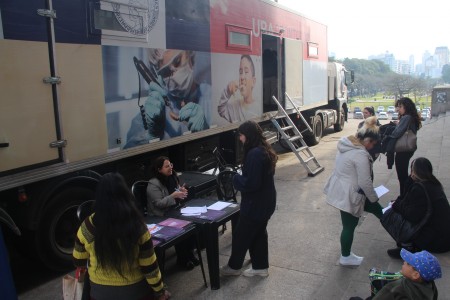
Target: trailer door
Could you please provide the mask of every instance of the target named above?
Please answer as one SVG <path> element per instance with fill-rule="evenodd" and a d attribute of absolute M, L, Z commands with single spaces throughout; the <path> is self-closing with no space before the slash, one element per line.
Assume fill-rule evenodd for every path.
<path fill-rule="evenodd" d="M 17 170 L 29 169 L 34 166 L 40 166 L 61 161 L 60 157 L 61 151 L 57 148 L 52 148 L 49 144 L 57 140 L 56 117 L 52 85 L 43 83 L 43 79 L 50 76 L 49 47 L 47 40 L 47 34 L 46 17 L 37 16 L 36 9 L 23 4 L 20 10 L 5 5 L 0 8 L 3 24 L 0 28 L 0 81 L 1 100 L 0 105 L 0 174 L 7 174 Z M 22 22 L 31 16 L 36 21 L 33 27 L 21 26 Z"/>
<path fill-rule="evenodd" d="M 302 41 L 298 40 L 283 38 L 284 53 L 284 57 L 283 57 L 285 81 L 284 84 L 286 92 L 297 107 L 304 105 L 303 100 L 303 48 Z M 285 102 L 285 109 L 293 108 L 291 104 L 287 99 Z"/>

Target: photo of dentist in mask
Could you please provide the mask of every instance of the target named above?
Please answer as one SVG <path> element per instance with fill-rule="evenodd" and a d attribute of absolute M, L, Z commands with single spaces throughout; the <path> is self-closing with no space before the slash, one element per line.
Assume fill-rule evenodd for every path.
<path fill-rule="evenodd" d="M 187 50 L 159 49 L 148 49 L 148 70 L 154 74 L 154 80 L 149 83 L 149 93 L 139 113 L 132 120 L 127 135 L 127 140 L 124 149 L 149 143 L 151 139 L 165 139 L 181 135 L 184 131 L 198 132 L 209 128 L 209 123 L 205 114 L 205 108 L 208 109 L 208 101 L 210 93 L 210 84 L 196 83 L 194 72 L 196 52 Z"/>

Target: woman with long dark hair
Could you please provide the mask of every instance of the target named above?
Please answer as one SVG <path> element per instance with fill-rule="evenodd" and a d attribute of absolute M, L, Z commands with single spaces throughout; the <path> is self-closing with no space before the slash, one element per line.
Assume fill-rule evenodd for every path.
<path fill-rule="evenodd" d="M 431 215 L 428 220 L 410 242 L 409 246 L 411 251 L 415 251 L 426 250 L 432 252 L 440 253 L 450 251 L 450 206 L 441 183 L 433 174 L 433 168 L 431 162 L 426 158 L 420 157 L 412 161 L 411 166 L 411 174 L 405 184 L 405 193 L 404 197 L 400 197 L 393 203 L 392 208 L 413 224 L 419 223 L 426 215 L 428 208 L 428 201 L 423 187 L 418 182 L 422 183 L 431 201 L 432 211 Z M 400 258 L 400 253 L 401 247 L 406 245 L 397 244 L 399 247 L 387 250 L 390 257 Z"/>
<path fill-rule="evenodd" d="M 168 157 L 161 156 L 156 158 L 152 165 L 152 172 L 147 189 L 147 207 L 150 215 L 160 216 L 164 216 L 165 212 L 175 206 L 186 198 L 188 194 L 187 188 L 180 184 L 179 178 L 173 168 L 173 166 Z M 195 238 L 193 237 L 174 245 L 177 255 L 177 264 L 187 270 L 191 270 L 201 262 L 194 255 L 193 250 L 195 247 Z"/>
<path fill-rule="evenodd" d="M 274 151 L 264 138 L 261 127 L 255 121 L 247 121 L 239 126 L 239 138 L 243 145 L 244 151 L 242 171 L 242 175 L 238 174 L 234 176 L 233 181 L 235 188 L 241 192 L 241 200 L 240 217 L 232 236 L 232 250 L 230 258 L 227 265 L 221 267 L 221 274 L 225 276 L 234 275 L 240 275 L 246 253 L 249 251 L 252 263 L 251 267 L 243 272 L 243 276 L 268 276 L 268 270 L 269 266 L 268 257 L 268 245 L 267 224 L 275 209 L 276 203 L 276 193 L 274 181 L 274 176 L 276 164 L 278 157 Z"/>
<path fill-rule="evenodd" d="M 134 199 L 122 176 L 117 173 L 106 173 L 100 180 L 97 187 L 94 209 L 95 213 L 85 219 L 78 230 L 73 255 L 75 265 L 82 268 L 88 266 L 91 289 L 91 299 L 99 300 L 106 299 L 134 299 L 138 300 L 155 299 L 168 299 L 171 294 L 165 291 L 149 231 L 134 203 Z"/>
<path fill-rule="evenodd" d="M 400 119 L 396 127 L 390 135 L 391 138 L 398 139 L 409 129 L 415 134 L 417 134 L 417 132 L 422 126 L 421 122 L 421 118 L 413 101 L 410 98 L 404 97 L 397 100 L 396 106 L 398 109 L 399 117 Z M 405 182 L 408 178 L 408 170 L 409 162 L 415 151 L 399 152 L 395 152 L 395 166 L 400 187 L 400 197 L 404 196 Z"/>

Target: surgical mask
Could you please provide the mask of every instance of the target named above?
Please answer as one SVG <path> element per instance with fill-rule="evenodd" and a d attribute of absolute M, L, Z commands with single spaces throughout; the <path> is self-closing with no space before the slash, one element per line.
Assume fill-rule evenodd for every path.
<path fill-rule="evenodd" d="M 165 78 L 166 84 L 170 94 L 176 97 L 185 98 L 189 95 L 194 79 L 193 71 L 190 65 L 186 64 L 184 66 L 177 68 L 175 72 L 169 77 Z"/>

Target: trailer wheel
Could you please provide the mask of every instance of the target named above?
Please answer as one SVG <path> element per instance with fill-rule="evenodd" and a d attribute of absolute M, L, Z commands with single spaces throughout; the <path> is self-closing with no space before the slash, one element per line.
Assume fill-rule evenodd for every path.
<path fill-rule="evenodd" d="M 286 141 L 282 136 L 281 134 L 278 134 L 278 141 L 281 147 L 288 151 L 291 151 L 291 149 L 287 142 Z M 293 143 L 295 148 L 298 148 L 302 146 L 300 141 L 298 140 L 291 142 Z M 288 130 L 287 132 L 286 130 L 286 134 L 291 137 L 292 136 L 296 135 L 295 134 L 292 130 Z"/>
<path fill-rule="evenodd" d="M 313 131 L 312 133 L 304 137 L 306 141 L 309 146 L 313 146 L 319 144 L 320 141 L 323 134 L 323 123 L 321 117 L 317 114 L 314 118 L 312 126 Z"/>
<path fill-rule="evenodd" d="M 341 109 L 338 118 L 339 116 L 339 122 L 335 124 L 334 125 L 334 130 L 335 132 L 339 132 L 343 130 L 344 128 L 345 122 L 345 118 L 344 114 L 343 109 Z"/>
<path fill-rule="evenodd" d="M 37 233 L 37 247 L 39 256 L 46 266 L 50 268 L 58 271 L 73 267 L 72 258 L 72 254 L 76 233 L 81 223 L 78 219 L 76 214 L 78 206 L 82 203 L 88 200 L 94 199 L 94 191 L 90 189 L 82 187 L 70 187 L 63 190 L 59 193 L 55 195 L 46 209 Z"/>

